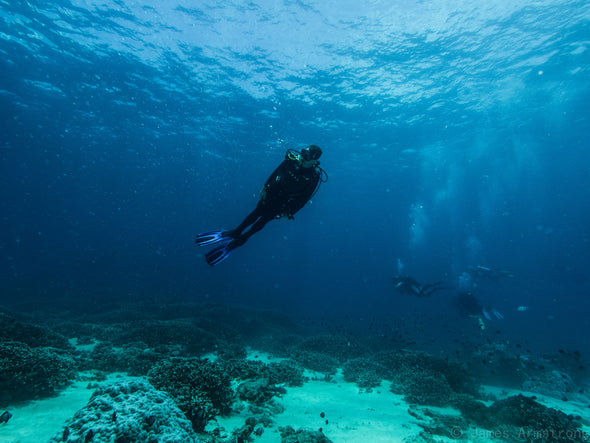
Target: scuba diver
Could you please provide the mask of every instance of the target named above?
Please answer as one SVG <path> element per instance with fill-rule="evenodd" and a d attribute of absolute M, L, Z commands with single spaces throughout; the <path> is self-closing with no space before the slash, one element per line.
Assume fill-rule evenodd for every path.
<path fill-rule="evenodd" d="M 285 159 L 270 176 L 262 188 L 259 201 L 255 209 L 234 230 L 218 230 L 205 232 L 197 235 L 196 244 L 203 246 L 217 244 L 216 248 L 206 254 L 206 260 L 209 265 L 214 266 L 226 259 L 236 248 L 243 245 L 251 236 L 259 231 L 271 220 L 282 218 L 293 219 L 295 214 L 314 196 L 321 184 L 327 181 L 327 174 L 319 165 L 319 159 L 322 154 L 321 148 L 315 145 L 309 145 L 300 152 L 290 149 L 286 152 Z"/>
<path fill-rule="evenodd" d="M 486 266 L 479 265 L 475 266 L 470 266 L 467 272 L 474 278 L 478 278 L 480 279 L 485 278 L 491 280 L 496 280 L 502 277 L 514 278 L 515 276 L 512 272 L 505 270 L 494 269 Z"/>
<path fill-rule="evenodd" d="M 458 293 L 452 300 L 453 306 L 462 314 L 477 319 L 480 329 L 485 330 L 486 328 L 483 318 L 491 321 L 494 319 L 500 320 L 504 319 L 504 315 L 495 308 L 491 306 L 484 307 L 477 299 L 474 294 L 477 284 L 477 277 L 485 276 L 489 276 L 488 271 L 491 269 L 481 266 L 470 267 L 468 272 L 463 272 L 458 279 Z M 474 272 L 474 269 L 479 271 L 479 273 Z"/>
<path fill-rule="evenodd" d="M 440 285 L 444 284 L 441 281 L 429 284 L 423 286 L 416 280 L 412 277 L 408 276 L 398 276 L 400 275 L 394 277 L 394 282 L 396 285 L 395 287 L 397 291 L 404 294 L 411 295 L 419 297 L 424 297 L 432 295 L 435 291 L 448 289 Z"/>
<path fill-rule="evenodd" d="M 504 316 L 497 310 L 491 306 L 485 307 L 482 305 L 471 291 L 461 291 L 452 298 L 452 305 L 458 310 L 460 314 L 476 319 L 481 330 L 485 330 L 486 326 L 481 315 L 491 322 L 493 318 L 500 320 L 504 319 Z"/>

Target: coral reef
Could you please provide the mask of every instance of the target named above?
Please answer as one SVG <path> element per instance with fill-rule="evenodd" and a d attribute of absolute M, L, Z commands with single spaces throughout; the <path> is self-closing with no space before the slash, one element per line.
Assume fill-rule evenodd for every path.
<path fill-rule="evenodd" d="M 260 406 L 269 401 L 275 396 L 280 396 L 285 394 L 286 390 L 283 388 L 270 383 L 268 379 L 264 378 L 260 378 L 256 380 L 246 381 L 239 385 L 236 391 L 239 398 L 246 401 L 253 403 L 256 405 Z"/>
<path fill-rule="evenodd" d="M 303 369 L 295 362 L 291 360 L 282 360 L 284 361 L 270 363 L 268 366 L 268 372 L 263 375 L 268 378 L 270 383 L 277 384 L 285 383 L 289 386 L 293 387 L 302 386 L 305 380 L 303 373 Z"/>
<path fill-rule="evenodd" d="M 280 427 L 279 429 L 281 436 L 281 443 L 331 443 L 331 440 L 326 437 L 321 431 L 312 431 L 301 429 L 296 431 L 290 425 L 285 427 Z"/>
<path fill-rule="evenodd" d="M 187 354 L 199 356 L 205 353 L 214 351 L 219 341 L 218 336 L 211 332 L 200 328 L 191 321 L 179 319 L 166 321 L 156 320 L 147 320 L 135 321 L 130 323 L 111 325 L 106 329 L 104 339 L 112 342 L 114 346 L 119 346 L 130 343 L 139 342 L 145 343 L 147 347 L 152 347 L 174 345 L 181 345 Z"/>
<path fill-rule="evenodd" d="M 218 364 L 222 366 L 224 371 L 232 378 L 243 380 L 248 380 L 263 377 L 268 379 L 271 384 L 286 384 L 290 386 L 302 386 L 304 381 L 303 368 L 293 361 L 289 360 L 283 360 L 279 362 L 273 362 L 269 364 L 260 361 L 232 359 L 230 360 L 218 360 Z"/>
<path fill-rule="evenodd" d="M 293 351 L 296 355 L 298 351 L 313 352 L 326 355 L 334 358 L 342 363 L 347 360 L 362 357 L 366 357 L 370 354 L 369 349 L 360 343 L 351 339 L 336 335 L 320 335 L 308 338 L 296 346 Z"/>
<path fill-rule="evenodd" d="M 448 415 L 434 412 L 427 408 L 419 409 L 415 407 L 410 407 L 408 413 L 413 417 L 418 419 L 416 424 L 425 430 L 419 435 L 426 441 L 435 441 L 432 437 L 433 435 L 442 436 L 452 440 L 456 440 L 467 434 L 469 429 L 469 422 L 460 415 Z"/>
<path fill-rule="evenodd" d="M 410 374 L 405 374 L 402 380 L 395 381 L 392 384 L 391 391 L 397 394 L 404 394 L 406 401 L 413 404 L 437 406 L 445 406 L 455 399 L 455 394 L 451 388 L 444 375 L 419 370 Z"/>
<path fill-rule="evenodd" d="M 449 359 L 429 355 L 423 352 L 401 350 L 381 353 L 376 354 L 372 359 L 380 365 L 375 371 L 379 372 L 380 368 L 386 368 L 382 378 L 393 380 L 391 391 L 395 393 L 406 395 L 406 400 L 412 403 L 436 405 L 440 406 L 450 403 L 459 394 L 479 395 L 479 387 L 462 364 Z"/>
<path fill-rule="evenodd" d="M 147 347 L 145 343 L 133 343 L 125 344 L 120 347 L 114 347 L 110 343 L 102 342 L 94 346 L 92 350 L 83 360 L 82 369 L 97 369 L 109 372 L 125 372 L 131 375 L 146 375 L 151 368 L 159 361 L 168 357 L 171 351 L 170 347 L 165 347 L 161 346 L 153 348 Z"/>
<path fill-rule="evenodd" d="M 548 442 L 580 442 L 587 441 L 587 436 L 581 429 L 580 418 L 569 415 L 555 409 L 546 407 L 537 402 L 534 397 L 526 397 L 522 395 L 518 395 L 494 402 L 489 408 L 482 403 L 470 400 L 460 402 L 457 404 L 464 418 L 473 422 L 478 426 L 487 429 L 502 430 L 503 434 L 510 440 Z"/>
<path fill-rule="evenodd" d="M 313 371 L 320 372 L 329 375 L 335 374 L 339 365 L 339 361 L 335 358 L 324 353 L 309 351 L 295 350 L 292 354 L 292 358 L 304 367 Z"/>
<path fill-rule="evenodd" d="M 148 372 L 149 381 L 157 388 L 168 392 L 174 399 L 179 407 L 190 421 L 196 431 L 202 431 L 210 419 L 219 414 L 228 414 L 235 395 L 230 386 L 231 379 L 222 365 L 201 358 L 174 358 L 161 361 Z"/>
<path fill-rule="evenodd" d="M 33 348 L 38 347 L 49 347 L 62 349 L 72 351 L 73 349 L 65 336 L 55 332 L 46 326 L 35 325 L 19 321 L 9 315 L 4 313 L 0 313 L 0 342 L 12 341 L 23 343 Z"/>
<path fill-rule="evenodd" d="M 16 401 L 23 401 L 52 395 L 58 390 L 68 385 L 75 376 L 76 365 L 74 359 L 64 351 L 58 349 L 42 347 L 32 348 L 21 342 L 5 342 L 0 344 L 0 407 Z"/>
<path fill-rule="evenodd" d="M 247 380 L 256 378 L 268 372 L 268 365 L 261 361 L 255 360 L 232 359 L 234 358 L 226 360 L 222 359 L 217 360 L 218 363 L 223 366 L 224 371 L 232 378 L 242 380 Z"/>
<path fill-rule="evenodd" d="M 143 442 L 150 443 L 174 443 L 178 442 L 199 443 L 206 441 L 198 437 L 193 430 L 190 423 L 167 394 L 157 390 L 143 379 L 137 378 L 127 378 L 116 383 L 98 388 L 94 393 L 86 406 L 75 414 L 66 424 L 65 428 L 49 442 L 51 443 L 66 442 L 123 443 Z"/>
<path fill-rule="evenodd" d="M 368 389 L 376 387 L 381 384 L 383 375 L 386 373 L 386 369 L 380 364 L 372 360 L 364 358 L 360 358 L 347 361 L 343 367 L 343 375 L 346 381 L 356 383 L 359 387 Z"/>
<path fill-rule="evenodd" d="M 114 347 L 109 343 L 101 342 L 96 345 L 88 355 L 84 355 L 81 365 L 82 369 L 97 369 L 109 372 L 125 372 L 131 375 L 146 375 L 151 368 L 159 361 L 167 358 L 170 353 L 170 349 L 150 348 L 143 343 L 132 343 L 126 344 L 120 347 Z"/>

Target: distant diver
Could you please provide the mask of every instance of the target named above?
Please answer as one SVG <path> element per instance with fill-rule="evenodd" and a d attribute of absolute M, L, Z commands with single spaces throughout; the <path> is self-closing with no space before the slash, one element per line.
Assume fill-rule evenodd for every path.
<path fill-rule="evenodd" d="M 420 297 L 424 297 L 429 296 L 438 291 L 448 289 L 443 286 L 443 282 L 437 282 L 430 284 L 422 285 L 412 277 L 408 276 L 398 276 L 400 275 L 394 277 L 395 289 L 399 292 L 403 294 Z"/>
<path fill-rule="evenodd" d="M 492 307 L 484 307 L 477 299 L 472 291 L 461 291 L 452 300 L 453 306 L 462 314 L 476 319 L 481 330 L 485 330 L 486 328 L 482 315 L 489 321 L 494 317 L 499 320 L 505 319 L 504 317 L 499 311 Z"/>
<path fill-rule="evenodd" d="M 327 174 L 319 165 L 319 159 L 322 154 L 321 148 L 315 145 L 309 145 L 300 152 L 290 149 L 286 152 L 285 159 L 270 176 L 262 188 L 259 201 L 256 207 L 243 221 L 239 226 L 232 230 L 220 230 L 210 231 L 198 234 L 195 241 L 197 245 L 204 246 L 216 244 L 216 248 L 206 254 L 206 262 L 212 266 L 216 265 L 229 257 L 233 250 L 242 245 L 254 234 L 261 230 L 270 220 L 282 218 L 293 219 L 295 214 L 315 195 L 321 184 L 327 181 Z"/>
<path fill-rule="evenodd" d="M 469 266 L 468 272 L 472 277 L 479 278 L 484 278 L 492 280 L 496 280 L 502 277 L 514 278 L 514 274 L 512 272 L 504 270 L 495 269 L 485 266 L 479 265 L 474 266 Z"/>

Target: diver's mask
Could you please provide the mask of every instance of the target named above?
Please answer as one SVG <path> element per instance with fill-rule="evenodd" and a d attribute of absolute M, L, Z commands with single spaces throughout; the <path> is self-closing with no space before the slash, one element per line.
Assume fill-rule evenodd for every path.
<path fill-rule="evenodd" d="M 305 167 L 310 167 L 314 166 L 319 165 L 319 159 L 322 154 L 321 148 L 315 145 L 310 145 L 303 149 L 302 149 L 300 154 L 302 166 Z"/>

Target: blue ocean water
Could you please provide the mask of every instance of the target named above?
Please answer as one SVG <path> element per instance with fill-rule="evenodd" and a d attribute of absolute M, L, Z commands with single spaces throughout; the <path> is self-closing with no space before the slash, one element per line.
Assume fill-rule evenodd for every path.
<path fill-rule="evenodd" d="M 0 0 L 0 304 L 16 309 L 84 307 L 97 310 L 113 300 L 198 300 L 270 308 L 312 321 L 370 328 L 374 321 L 405 327 L 417 342 L 443 348 L 457 334 L 483 334 L 470 318 L 461 317 L 451 305 L 454 289 L 421 300 L 398 294 L 392 280 L 399 266 L 423 283 L 441 281 L 455 289 L 463 273 L 477 265 L 510 272 L 511 276 L 481 281 L 473 291 L 483 305 L 495 307 L 505 318 L 486 321 L 489 337 L 513 342 L 527 341 L 540 349 L 589 349 L 590 288 L 590 147 L 588 143 L 590 87 L 590 3 L 581 0 L 493 1 L 314 1 L 310 0 L 186 1 L 57 0 L 52 2 Z M 222 264 L 209 268 L 193 239 L 197 232 L 236 226 L 256 205 L 259 189 L 289 149 L 300 149 L 310 143 L 323 147 L 322 163 L 330 179 L 293 221 L 275 220 Z"/>

